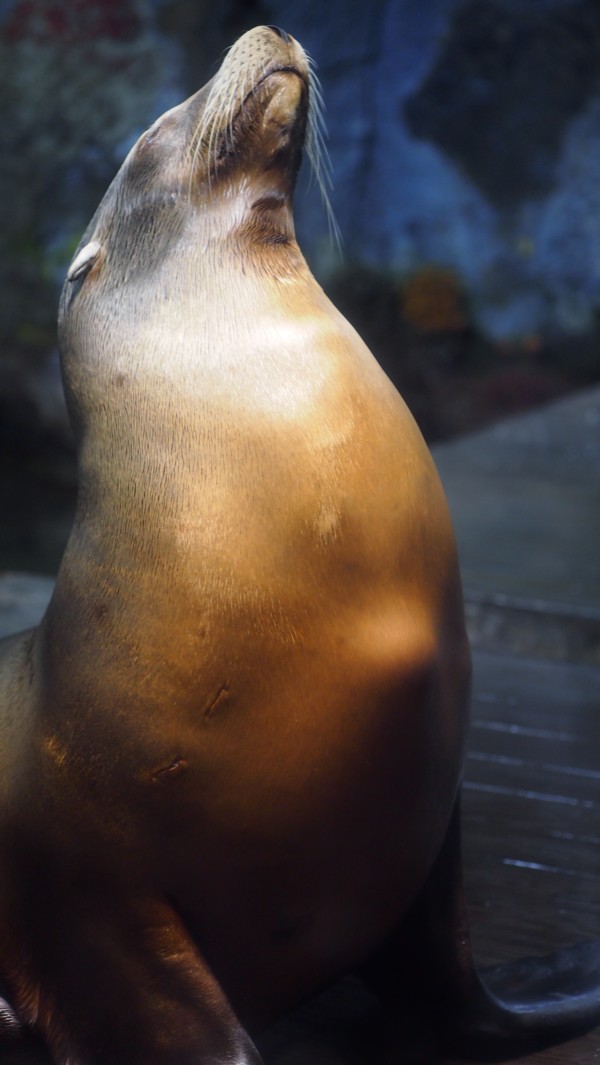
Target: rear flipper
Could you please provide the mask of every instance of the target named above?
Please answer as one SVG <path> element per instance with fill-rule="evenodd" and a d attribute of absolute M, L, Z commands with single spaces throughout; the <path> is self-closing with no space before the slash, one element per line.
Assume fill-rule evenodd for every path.
<path fill-rule="evenodd" d="M 527 958 L 480 971 L 481 1005 L 476 1007 L 471 1027 L 477 1032 L 477 1013 L 481 1011 L 482 1034 L 489 1032 L 492 1037 L 537 1036 L 547 1039 L 565 1037 L 590 1028 L 600 1022 L 600 941 L 590 941 L 541 957 Z"/>
<path fill-rule="evenodd" d="M 600 1023 L 600 941 L 586 942 L 544 957 L 523 959 L 477 972 L 473 958 L 463 889 L 460 834 L 459 805 L 457 801 L 444 845 L 425 887 L 408 922 L 409 931 L 401 934 L 395 945 L 389 943 L 369 967 L 368 977 L 375 975 L 380 991 L 385 981 L 397 977 L 407 987 L 406 959 L 411 970 L 407 986 L 414 988 L 415 976 L 440 1020 L 443 1040 L 463 1052 L 498 1060 L 523 1047 L 542 1046 L 581 1034 Z"/>

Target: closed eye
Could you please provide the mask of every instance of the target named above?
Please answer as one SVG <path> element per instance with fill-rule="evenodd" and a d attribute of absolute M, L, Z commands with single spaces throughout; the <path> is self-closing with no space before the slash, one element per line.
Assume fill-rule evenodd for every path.
<path fill-rule="evenodd" d="M 72 262 L 67 274 L 67 281 L 72 282 L 82 279 L 89 271 L 94 264 L 98 261 L 102 248 L 101 244 L 96 241 L 92 241 L 83 247 Z"/>

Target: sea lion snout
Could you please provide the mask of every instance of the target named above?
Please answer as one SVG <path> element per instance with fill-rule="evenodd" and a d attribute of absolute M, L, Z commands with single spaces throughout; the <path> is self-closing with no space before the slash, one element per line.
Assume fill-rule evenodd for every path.
<path fill-rule="evenodd" d="M 197 125 L 191 145 L 194 162 L 204 157 L 209 177 L 217 181 L 221 173 L 243 171 L 247 177 L 248 165 L 258 170 L 267 165 L 274 152 L 282 149 L 282 134 L 286 139 L 285 147 L 291 147 L 293 173 L 298 169 L 309 104 L 309 84 L 311 80 L 308 58 L 300 45 L 282 30 L 263 26 L 249 31 L 238 40 L 227 54 L 207 93 L 206 88 L 190 100 L 189 105 L 194 109 L 197 100 Z M 290 145 L 291 133 L 295 133 L 294 144 Z"/>

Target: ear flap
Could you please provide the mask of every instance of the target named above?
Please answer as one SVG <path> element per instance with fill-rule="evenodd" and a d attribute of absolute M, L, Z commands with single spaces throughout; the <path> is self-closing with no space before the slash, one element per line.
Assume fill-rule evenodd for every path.
<path fill-rule="evenodd" d="M 97 241 L 92 241 L 83 247 L 72 262 L 67 274 L 67 281 L 72 282 L 81 278 L 87 273 L 98 259 L 102 249 L 101 244 Z"/>

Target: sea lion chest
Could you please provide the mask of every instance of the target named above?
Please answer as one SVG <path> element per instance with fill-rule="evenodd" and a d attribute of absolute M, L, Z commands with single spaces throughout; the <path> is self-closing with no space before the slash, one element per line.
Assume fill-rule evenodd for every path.
<path fill-rule="evenodd" d="M 270 959 L 264 974 L 277 970 L 277 929 L 297 929 L 291 940 L 326 960 L 371 940 L 414 895 L 440 844 L 458 777 L 464 730 L 463 696 L 450 698 L 454 666 L 448 664 L 463 637 L 453 540 L 443 497 L 427 451 L 404 405 L 347 323 L 320 296 L 309 318 L 254 315 L 255 328 L 243 330 L 226 350 L 190 351 L 174 322 L 166 355 L 139 371 L 124 349 L 108 368 L 94 357 L 72 369 L 71 388 L 81 414 L 80 495 L 75 525 L 39 641 L 45 680 L 39 737 L 48 785 L 70 773 L 68 821 L 82 817 L 71 798 L 94 778 L 93 817 L 100 837 L 114 844 L 115 809 L 119 810 L 129 865 L 161 870 L 165 889 L 181 901 L 205 947 L 236 986 L 240 943 Z M 298 981 L 315 978 L 299 960 Z"/>

